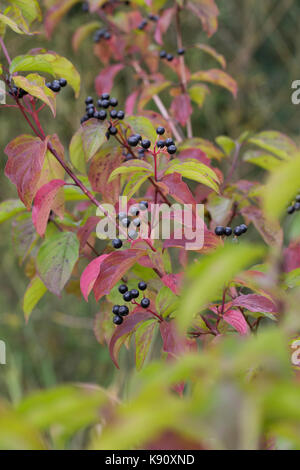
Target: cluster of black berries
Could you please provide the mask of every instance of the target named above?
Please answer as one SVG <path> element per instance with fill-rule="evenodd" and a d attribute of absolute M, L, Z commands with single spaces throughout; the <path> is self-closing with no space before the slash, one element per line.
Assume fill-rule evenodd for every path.
<path fill-rule="evenodd" d="M 109 108 L 114 108 L 118 105 L 118 101 L 116 98 L 112 97 L 107 93 L 103 93 L 100 99 L 97 100 L 97 106 L 101 109 L 97 112 L 94 102 L 93 98 L 90 96 L 85 99 L 86 109 L 86 113 L 81 119 L 81 123 L 85 122 L 91 118 L 95 118 L 99 120 L 104 121 L 108 116 L 108 111 L 105 111 Z M 116 109 L 113 109 L 109 112 L 110 118 L 120 120 L 124 119 L 125 115 L 124 111 L 121 110 L 117 111 Z M 109 135 L 114 135 L 117 133 L 117 129 L 113 126 L 110 126 L 109 131 Z"/>
<path fill-rule="evenodd" d="M 139 156 L 143 156 L 145 152 L 146 151 L 150 148 L 151 144 L 150 140 L 146 139 L 142 139 L 142 136 L 139 134 L 135 134 L 131 136 L 130 136 L 127 141 L 128 145 L 132 147 L 136 147 L 140 142 L 141 148 L 138 150 Z M 168 153 L 171 154 L 175 154 L 177 150 L 177 148 L 172 138 L 168 138 L 165 140 L 157 140 L 156 144 L 158 148 L 162 148 L 166 147 Z M 162 136 L 165 132 L 165 128 L 160 126 L 156 130 L 157 134 Z"/>
<path fill-rule="evenodd" d="M 247 232 L 248 228 L 247 225 L 243 224 L 240 225 L 234 228 L 234 230 L 230 227 L 217 226 L 215 229 L 215 234 L 218 236 L 231 236 L 233 232 L 233 234 L 238 237 Z"/>
<path fill-rule="evenodd" d="M 102 28 L 97 30 L 96 31 L 94 35 L 93 40 L 96 43 L 100 42 L 101 39 L 109 40 L 111 38 L 111 34 L 106 28 Z"/>
<path fill-rule="evenodd" d="M 149 22 L 145 19 L 143 19 L 140 24 L 139 24 L 137 28 L 142 31 L 143 30 L 145 29 L 148 23 Z M 149 14 L 148 17 L 150 21 L 157 22 L 159 20 L 159 16 L 154 14 Z"/>
<path fill-rule="evenodd" d="M 118 289 L 121 295 L 123 295 L 123 299 L 125 302 L 129 302 L 139 297 L 140 293 L 139 290 L 144 292 L 147 288 L 147 284 L 142 280 L 138 285 L 138 289 L 133 289 L 129 291 L 127 286 L 124 284 L 120 285 Z M 113 320 L 113 324 L 120 325 L 123 321 L 123 317 L 129 315 L 129 308 L 125 305 L 119 306 L 121 305 L 114 305 L 112 311 L 114 315 Z M 144 297 L 141 301 L 140 306 L 143 308 L 148 308 L 150 304 L 150 300 Z"/>
<path fill-rule="evenodd" d="M 118 215 L 118 219 L 120 223 L 124 228 L 128 229 L 128 236 L 131 240 L 135 240 L 138 236 L 138 232 L 137 231 L 141 225 L 141 221 L 139 217 L 138 217 L 141 211 L 146 211 L 148 208 L 148 201 L 141 201 L 138 206 L 132 206 L 129 210 L 129 215 L 125 212 L 120 212 Z M 117 239 L 112 240 L 112 244 L 115 249 L 119 249 L 124 245 L 121 239 L 117 238 Z M 134 228 L 130 228 L 131 225 Z"/>
<path fill-rule="evenodd" d="M 54 80 L 51 82 L 47 82 L 46 85 L 48 88 L 55 92 L 58 92 L 62 89 L 61 88 L 66 86 L 67 85 L 67 81 L 65 78 L 62 78 Z"/>
<path fill-rule="evenodd" d="M 168 53 L 164 50 L 163 49 L 160 53 L 160 57 L 161 59 L 165 59 L 170 62 L 174 59 L 174 58 L 173 54 L 169 53 Z M 183 55 L 185 54 L 185 50 L 184 48 L 180 48 L 177 50 L 177 54 L 179 55 Z"/>
<path fill-rule="evenodd" d="M 9 90 L 9 94 L 14 97 L 20 99 L 21 99 L 29 93 L 21 88 L 15 87 L 17 86 L 11 86 L 13 87 Z"/>
<path fill-rule="evenodd" d="M 297 195 L 295 199 L 295 202 L 287 208 L 287 213 L 290 214 L 294 213 L 295 211 L 299 211 L 300 209 L 300 195 Z"/>

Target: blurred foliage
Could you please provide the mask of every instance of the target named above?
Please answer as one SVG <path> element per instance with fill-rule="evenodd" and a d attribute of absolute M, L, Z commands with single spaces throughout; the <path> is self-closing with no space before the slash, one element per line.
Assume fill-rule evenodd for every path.
<path fill-rule="evenodd" d="M 58 299 L 48 293 L 40 302 L 29 322 L 25 324 L 21 303 L 28 281 L 22 273 L 12 247 L 9 224 L 2 224 L 1 229 L 0 248 L 2 272 L 0 291 L 0 336 L 7 344 L 7 366 L 0 365 L 0 448 L 79 448 L 83 447 L 110 448 L 121 442 L 124 448 L 155 445 L 155 436 L 170 442 L 177 439 L 195 448 L 259 448 L 266 444 L 259 441 L 263 432 L 270 436 L 277 435 L 277 445 L 282 448 L 300 448 L 299 383 L 295 384 L 290 374 L 290 352 L 285 348 L 286 335 L 298 321 L 297 313 L 298 299 L 296 295 L 291 301 L 291 310 L 280 331 L 269 330 L 244 342 L 232 337 L 200 355 L 184 357 L 175 364 L 157 362 L 146 367 L 141 374 L 133 373 L 129 383 L 125 380 L 134 363 L 131 351 L 121 351 L 121 371 L 116 374 L 107 349 L 97 343 L 93 330 L 93 319 L 100 307 L 90 299 L 89 304 L 75 296 Z M 255 132 L 268 128 L 282 131 L 299 141 L 297 107 L 291 103 L 291 82 L 300 78 L 300 45 L 297 39 L 300 4 L 295 0 L 255 0 L 249 1 L 227 0 L 219 3 L 221 13 L 219 30 L 209 43 L 227 58 L 229 73 L 238 81 L 239 93 L 235 102 L 229 93 L 215 89 L 208 97 L 202 109 L 193 114 L 193 126 L 198 136 L 213 139 L 219 134 L 235 138 L 247 129 Z M 76 28 L 87 21 L 80 5 L 76 5 L 57 29 L 50 42 L 44 37 L 39 37 L 39 46 L 54 50 L 72 61 L 82 76 L 82 88 L 79 100 L 75 100 L 72 90 L 66 89 L 59 103 L 56 120 L 46 113 L 42 122 L 49 133 L 57 132 L 66 148 L 78 126 L 85 96 L 94 92 L 94 78 L 102 67 L 93 54 L 91 37 L 86 39 L 77 55 L 72 50 L 71 39 Z M 15 196 L 14 188 L 3 175 L 5 161 L 3 149 L 7 142 L 22 132 L 28 132 L 25 122 L 9 109 L 0 109 L 1 138 L 1 171 L 0 200 Z M 189 64 L 197 64 L 200 52 L 188 47 L 198 42 L 207 42 L 207 38 L 190 16 L 184 23 L 183 36 L 187 49 L 186 57 Z M 37 46 L 36 38 L 19 37 L 8 31 L 7 42 L 12 55 L 19 55 Z M 130 89 L 131 77 L 126 70 L 119 74 L 113 92 L 123 104 Z M 182 401 L 168 388 L 192 375 L 191 371 L 195 372 L 196 379 L 187 387 L 189 392 Z M 64 382 L 94 383 L 107 388 L 109 393 L 101 389 L 51 388 Z M 300 235 L 300 214 L 285 223 L 289 240 Z M 102 417 L 103 432 L 94 426 L 95 410 L 106 407 Z M 245 164 L 242 176 L 252 177 L 260 174 L 254 166 Z M 209 67 L 214 62 L 202 53 L 201 65 Z M 174 38 L 171 33 L 166 39 L 166 47 L 174 49 Z M 116 392 L 128 401 L 124 404 L 117 404 Z M 47 389 L 51 390 L 32 395 L 33 389 Z M 115 416 L 107 422 L 103 416 Z M 73 434 L 84 427 L 84 432 Z"/>

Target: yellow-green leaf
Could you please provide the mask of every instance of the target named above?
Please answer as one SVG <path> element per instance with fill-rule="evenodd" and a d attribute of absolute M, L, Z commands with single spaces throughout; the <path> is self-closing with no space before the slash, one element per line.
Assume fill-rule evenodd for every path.
<path fill-rule="evenodd" d="M 33 96 L 39 99 L 49 106 L 54 116 L 56 115 L 56 97 L 55 93 L 48 88 L 45 83 L 45 79 L 39 75 L 34 73 L 35 74 L 30 74 L 25 77 L 21 76 L 14 76 L 14 81 L 15 85 L 23 89 Z"/>
<path fill-rule="evenodd" d="M 31 313 L 33 309 L 39 301 L 47 291 L 47 288 L 38 276 L 35 276 L 31 281 L 29 285 L 26 290 L 23 301 L 23 309 L 26 320 L 28 320 Z"/>

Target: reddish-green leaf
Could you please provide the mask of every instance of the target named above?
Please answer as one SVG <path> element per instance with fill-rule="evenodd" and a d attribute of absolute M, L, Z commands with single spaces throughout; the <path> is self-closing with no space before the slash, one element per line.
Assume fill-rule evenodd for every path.
<path fill-rule="evenodd" d="M 105 259 L 109 256 L 108 254 L 104 254 L 96 258 L 90 263 L 88 265 L 83 272 L 80 279 L 80 286 L 82 294 L 86 301 L 88 301 L 88 297 L 95 283 L 95 282 L 99 275 L 101 267 L 101 265 Z"/>
<path fill-rule="evenodd" d="M 171 105 L 171 110 L 173 115 L 178 122 L 183 126 L 185 126 L 192 113 L 192 109 L 191 102 L 189 95 L 185 93 L 186 94 L 181 94 L 175 97 L 172 102 Z"/>
<path fill-rule="evenodd" d="M 218 69 L 212 69 L 204 71 L 199 71 L 191 75 L 191 80 L 197 80 L 207 82 L 225 88 L 232 93 L 236 99 L 238 89 L 236 81 L 232 77 L 222 70 Z"/>
<path fill-rule="evenodd" d="M 44 102 L 48 106 L 49 106 L 54 116 L 56 115 L 56 97 L 55 93 L 48 88 L 45 83 L 45 78 L 33 73 L 26 76 L 27 77 L 19 76 L 14 76 L 14 81 L 15 85 L 23 89 L 33 96 L 39 99 Z"/>
<path fill-rule="evenodd" d="M 231 309 L 224 313 L 222 317 L 224 321 L 230 325 L 243 336 L 248 334 L 249 332 L 249 327 L 243 315 L 239 310 Z"/>
<path fill-rule="evenodd" d="M 82 0 L 56 0 L 55 2 L 47 12 L 45 18 L 45 29 L 49 38 L 51 36 L 53 31 L 57 25 L 61 20 L 66 13 L 70 10 L 72 6 Z"/>
<path fill-rule="evenodd" d="M 198 0 L 195 2 L 189 1 L 187 4 L 187 8 L 191 10 L 193 14 L 194 14 L 200 19 L 202 23 L 203 29 L 209 37 L 213 35 L 217 31 L 218 23 L 217 18 L 219 14 L 218 8 L 214 0 Z"/>
<path fill-rule="evenodd" d="M 150 319 L 145 321 L 137 326 L 135 334 L 135 357 L 136 367 L 138 371 L 142 368 L 148 353 L 153 337 L 156 327 L 158 323 L 155 318 L 148 318 Z"/>
<path fill-rule="evenodd" d="M 77 52 L 80 45 L 85 38 L 92 32 L 101 27 L 101 23 L 97 21 L 93 21 L 79 27 L 75 32 L 72 38 L 72 46 L 76 53 Z"/>
<path fill-rule="evenodd" d="M 249 294 L 247 295 L 242 295 L 237 297 L 232 301 L 232 305 L 244 308 L 253 312 L 268 313 L 274 313 L 278 312 L 278 309 L 274 303 L 268 298 L 260 295 L 254 294 Z"/>
<path fill-rule="evenodd" d="M 43 141 L 37 137 L 35 137 L 28 135 L 21 135 L 8 144 L 4 150 L 8 157 L 5 169 L 6 176 L 16 185 L 18 192 L 20 198 L 27 208 L 30 209 L 32 201 L 37 191 L 42 168 L 44 161 L 47 148 L 47 141 Z"/>
<path fill-rule="evenodd" d="M 124 64 L 115 64 L 106 68 L 101 70 L 101 71 L 98 75 L 95 80 L 95 87 L 96 91 L 99 96 L 103 93 L 106 92 L 110 92 L 113 86 L 116 74 L 124 68 Z"/>
<path fill-rule="evenodd" d="M 34 202 L 32 213 L 32 219 L 37 231 L 40 236 L 44 236 L 46 229 L 51 209 L 56 213 L 62 214 L 63 210 L 64 202 L 64 192 L 59 190 L 66 184 L 63 180 L 53 180 L 48 183 L 42 186 L 38 191 L 35 197 Z"/>

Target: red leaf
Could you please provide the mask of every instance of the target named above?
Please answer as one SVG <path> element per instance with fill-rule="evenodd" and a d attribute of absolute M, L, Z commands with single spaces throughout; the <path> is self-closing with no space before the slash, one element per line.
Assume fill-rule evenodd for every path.
<path fill-rule="evenodd" d="M 165 194 L 170 194 L 174 199 L 180 203 L 185 204 L 197 204 L 187 184 L 182 180 L 182 176 L 178 173 L 172 173 L 172 174 L 164 176 L 159 183 L 159 185 Z"/>
<path fill-rule="evenodd" d="M 180 95 L 175 97 L 171 105 L 171 110 L 174 116 L 182 126 L 185 126 L 192 113 L 192 109 L 191 102 L 190 98 L 188 94 L 182 94 Z"/>
<path fill-rule="evenodd" d="M 275 304 L 271 300 L 266 297 L 260 295 L 254 294 L 247 295 L 242 295 L 238 297 L 233 300 L 232 305 L 240 307 L 245 308 L 253 312 L 270 313 L 277 313 L 277 309 Z"/>
<path fill-rule="evenodd" d="M 136 90 L 127 97 L 125 104 L 125 113 L 129 115 L 133 114 L 137 98 L 139 94 L 139 92 L 140 91 Z"/>
<path fill-rule="evenodd" d="M 188 2 L 187 6 L 195 15 L 199 17 L 202 23 L 203 29 L 207 34 L 210 37 L 216 32 L 218 25 L 217 19 L 219 12 L 218 8 L 214 0 L 197 0 L 197 4 L 190 2 Z"/>
<path fill-rule="evenodd" d="M 110 291 L 113 287 L 123 276 L 140 258 L 146 254 L 145 250 L 133 249 L 127 249 L 119 252 L 115 251 L 106 256 L 101 266 L 101 270 L 99 275 L 95 282 L 93 287 L 96 300 L 98 301 L 102 297 L 109 294 Z"/>
<path fill-rule="evenodd" d="M 57 197 L 60 189 L 65 185 L 65 181 L 58 179 L 51 181 L 40 188 L 36 194 L 32 211 L 32 220 L 35 226 L 37 232 L 40 236 L 44 236 L 46 230 L 49 217 L 52 208 L 55 212 L 55 208 L 59 213 L 61 207 L 64 203 L 63 197 Z"/>
<path fill-rule="evenodd" d="M 162 38 L 163 34 L 167 31 L 171 23 L 175 10 L 174 8 L 168 8 L 161 14 L 159 19 L 156 25 L 156 29 L 155 32 L 154 37 L 157 43 L 161 45 L 163 44 L 163 40 Z"/>
<path fill-rule="evenodd" d="M 243 315 L 240 311 L 231 309 L 224 313 L 223 317 L 222 317 L 225 322 L 232 326 L 235 330 L 239 332 L 240 335 L 247 335 L 249 332 L 249 327 Z"/>
<path fill-rule="evenodd" d="M 95 229 L 98 223 L 101 219 L 96 216 L 92 216 L 87 219 L 87 220 L 85 224 L 79 229 L 77 235 L 80 242 L 80 249 L 82 249 L 85 245 L 90 235 Z"/>
<path fill-rule="evenodd" d="M 181 284 L 183 277 L 183 273 L 178 273 L 176 274 L 167 274 L 162 277 L 161 280 L 166 286 L 170 288 L 170 290 L 177 295 L 179 295 L 181 286 Z"/>
<path fill-rule="evenodd" d="M 45 28 L 48 38 L 50 38 L 54 29 L 60 21 L 62 18 L 71 8 L 78 0 L 57 0 L 48 10 L 45 17 Z"/>
<path fill-rule="evenodd" d="M 119 368 L 117 357 L 120 348 L 123 343 L 119 341 L 123 336 L 125 340 L 127 335 L 133 332 L 136 328 L 138 324 L 153 317 L 150 313 L 146 311 L 137 312 L 130 315 L 124 318 L 123 323 L 117 327 L 111 339 L 109 346 L 109 351 L 112 359 L 117 368 Z"/>
<path fill-rule="evenodd" d="M 113 86 L 114 78 L 117 73 L 124 68 L 124 64 L 115 64 L 113 65 L 108 67 L 102 70 L 98 75 L 95 80 L 95 87 L 96 91 L 99 96 L 104 92 L 110 92 Z"/>
<path fill-rule="evenodd" d="M 5 174 L 17 188 L 19 196 L 22 201 L 27 208 L 30 209 L 32 201 L 38 189 L 38 184 L 45 157 L 47 146 L 47 140 L 43 141 L 39 138 L 28 135 L 21 135 L 9 143 L 4 150 L 8 157 L 5 169 Z"/>
<path fill-rule="evenodd" d="M 99 275 L 101 267 L 101 265 L 105 259 L 110 255 L 108 254 L 104 254 L 96 258 L 86 267 L 81 276 L 80 281 L 80 286 L 82 294 L 86 301 L 88 301 L 88 297 L 91 291 L 92 290 L 96 280 Z"/>
<path fill-rule="evenodd" d="M 285 272 L 289 272 L 300 267 L 300 241 L 299 239 L 295 241 L 292 241 L 288 247 L 284 250 L 284 270 Z"/>
<path fill-rule="evenodd" d="M 160 330 L 163 342 L 163 350 L 168 353 L 168 358 L 170 359 L 175 358 L 188 351 L 195 350 L 197 347 L 195 340 L 191 340 L 180 334 L 177 329 L 175 321 L 166 322 L 165 321 L 160 323 Z"/>
<path fill-rule="evenodd" d="M 113 170 L 120 166 L 123 161 L 123 158 L 121 154 L 118 154 L 118 149 L 115 149 L 107 153 L 104 157 L 103 152 L 100 148 L 100 151 L 94 156 L 92 160 L 89 168 L 88 177 L 92 187 L 93 191 L 100 193 L 103 197 L 103 201 L 109 203 L 114 204 L 118 201 L 120 193 L 120 179 L 118 178 L 114 179 L 112 182 L 108 183 L 108 179 Z"/>

